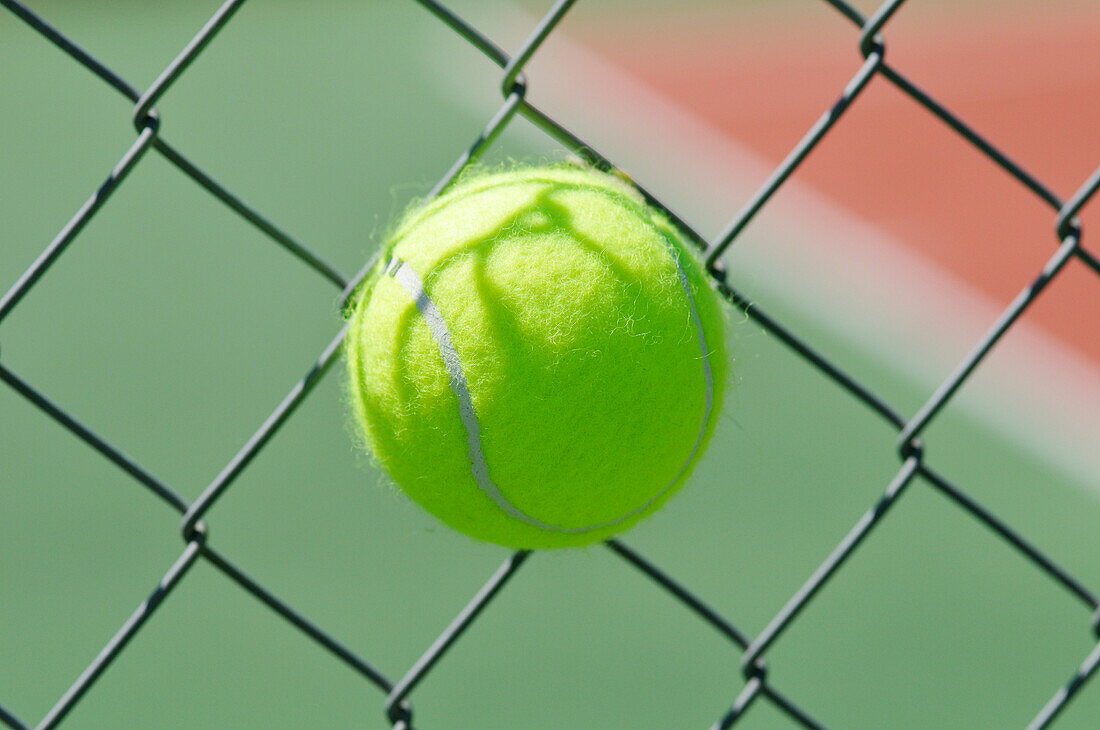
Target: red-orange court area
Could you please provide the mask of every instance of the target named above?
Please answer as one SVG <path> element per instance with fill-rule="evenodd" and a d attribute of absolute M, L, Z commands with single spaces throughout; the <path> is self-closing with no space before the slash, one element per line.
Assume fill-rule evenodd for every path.
<path fill-rule="evenodd" d="M 1005 305 L 1035 280 L 1060 243 L 1055 232 L 1056 211 L 928 111 L 881 76 L 877 75 L 795 174 L 797 179 L 857 216 L 881 228 Z M 937 3 L 927 11 L 916 1 L 903 7 L 884 29 L 887 62 L 1063 199 L 1069 199 L 1100 165 L 1100 3 L 979 4 L 978 10 Z M 593 38 L 591 46 L 633 75 L 767 159 L 778 163 L 837 99 L 862 64 L 857 28 L 825 4 L 806 3 L 804 10 L 746 13 L 745 23 L 731 23 L 726 10 L 721 23 L 682 17 L 666 23 L 637 21 L 610 37 Z M 1100 276 L 1075 257 L 1024 316 L 1100 366 Z M 1081 211 L 1084 247 L 1100 257 L 1100 193 Z"/>

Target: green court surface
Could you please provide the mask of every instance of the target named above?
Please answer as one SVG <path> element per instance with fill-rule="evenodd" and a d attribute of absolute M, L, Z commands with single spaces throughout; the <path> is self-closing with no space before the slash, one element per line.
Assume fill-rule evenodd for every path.
<path fill-rule="evenodd" d="M 338 289 L 251 227 L 152 151 L 0 328 L 0 362 L 190 500 L 201 493 L 312 364 L 341 326 Z M 437 181 L 496 111 L 490 104 L 478 116 L 439 89 L 439 63 L 470 68 L 471 93 L 488 98 L 500 76 L 476 51 L 413 2 L 283 2 L 246 4 L 159 104 L 162 136 L 202 168 L 349 276 L 365 262 L 396 213 Z M 1086 607 L 1010 546 L 920 480 L 767 654 L 771 683 L 830 728 L 1023 728 L 1094 647 Z M 898 473 L 894 429 L 753 322 L 733 312 L 730 329 L 736 379 L 714 441 L 690 484 L 663 511 L 623 538 L 750 636 L 760 632 Z M 707 728 L 727 711 L 742 688 L 739 649 L 609 550 L 597 547 L 535 554 L 411 696 L 418 728 L 438 729 Z M 389 487 L 353 445 L 338 365 L 209 513 L 210 542 L 258 581 L 397 681 L 510 553 L 453 534 Z M 15 392 L 0 389 L 0 704 L 32 727 L 42 718 L 159 581 L 182 550 L 178 514 Z M 386 728 L 384 694 L 201 560 L 62 724 L 74 728 Z M 103 180 L 134 140 L 130 103 L 4 10 L 0 15 L 0 290 L 6 291 Z M 928 461 L 1087 584 L 1100 580 L 1097 495 L 948 408 L 926 434 Z M 150 84 L 216 9 L 215 3 L 39 3 L 30 6 L 140 89 Z M 755 291 L 763 308 L 909 415 L 929 393 L 798 316 L 789 291 Z M 566 155 L 550 140 L 508 130 L 489 158 L 560 159 Z M 1072 704 L 1057 727 L 1089 728 L 1100 718 L 1100 689 L 1090 686 Z M 740 728 L 794 728 L 779 712 L 758 701 Z M 465 4 L 475 22 L 493 7 Z M 523 39 L 498 39 L 509 50 Z"/>

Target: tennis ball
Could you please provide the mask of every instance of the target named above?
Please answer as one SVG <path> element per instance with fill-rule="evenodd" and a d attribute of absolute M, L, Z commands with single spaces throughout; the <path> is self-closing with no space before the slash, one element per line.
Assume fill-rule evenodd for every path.
<path fill-rule="evenodd" d="M 702 268 L 666 218 L 646 204 L 636 189 L 609 175 L 566 165 L 466 176 L 434 201 L 407 214 L 392 233 L 377 267 L 366 277 L 351 306 L 346 347 L 350 396 L 366 449 L 412 499 L 452 528 L 479 539 L 518 549 L 586 545 L 621 532 L 659 508 L 682 484 L 703 451 L 719 416 L 727 369 L 724 311 Z"/>

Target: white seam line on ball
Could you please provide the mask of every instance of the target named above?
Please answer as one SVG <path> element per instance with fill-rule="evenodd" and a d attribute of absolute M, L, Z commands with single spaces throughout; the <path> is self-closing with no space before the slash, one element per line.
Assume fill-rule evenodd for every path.
<path fill-rule="evenodd" d="M 713 378 L 705 332 L 691 291 L 690 282 L 680 262 L 677 250 L 671 242 L 662 235 L 677 271 L 680 282 L 685 294 L 698 335 L 702 356 L 704 380 L 704 393 L 705 397 L 704 410 L 700 428 L 691 451 L 674 478 L 662 489 L 641 506 L 614 520 L 603 524 L 577 530 L 579 532 L 615 525 L 648 509 L 680 480 L 695 458 L 703 442 L 705 435 L 713 404 Z"/>
<path fill-rule="evenodd" d="M 442 314 L 428 295 L 420 278 L 410 266 L 394 256 L 386 266 L 386 273 L 395 279 L 413 299 L 418 310 L 425 321 L 437 345 L 449 376 L 450 385 L 458 401 L 460 417 L 467 433 L 468 447 L 473 475 L 478 485 L 500 508 L 513 517 L 543 529 L 558 530 L 562 528 L 543 523 L 527 515 L 512 504 L 500 491 L 490 477 L 481 444 L 480 425 L 474 407 L 462 364 Z"/>
<path fill-rule="evenodd" d="M 705 387 L 705 407 L 701 427 L 692 450 L 677 474 L 668 485 L 641 506 L 611 521 L 579 528 L 568 528 L 543 522 L 528 515 L 513 505 L 503 494 L 490 477 L 481 442 L 480 427 L 461 361 L 442 314 L 428 295 L 421 279 L 411 267 L 397 257 L 391 258 L 384 271 L 406 290 L 426 323 L 438 347 L 449 377 L 450 385 L 458 401 L 460 418 L 465 426 L 473 476 L 479 487 L 504 511 L 511 516 L 541 529 L 566 533 L 577 534 L 614 526 L 647 509 L 677 483 L 694 459 L 703 441 L 713 402 L 713 382 L 704 330 L 691 293 L 690 283 L 673 246 L 666 240 L 697 329 L 702 353 Z"/>
<path fill-rule="evenodd" d="M 712 369 L 709 360 L 709 351 L 704 328 L 700 318 L 687 274 L 680 262 L 678 252 L 673 244 L 666 237 L 665 241 L 677 270 L 678 275 L 690 308 L 692 317 L 696 327 L 701 350 L 704 375 L 705 395 L 704 411 L 700 429 L 691 452 L 681 468 L 670 484 L 650 501 L 646 507 L 670 489 L 683 475 L 698 454 L 704 440 L 713 405 L 714 387 Z"/>

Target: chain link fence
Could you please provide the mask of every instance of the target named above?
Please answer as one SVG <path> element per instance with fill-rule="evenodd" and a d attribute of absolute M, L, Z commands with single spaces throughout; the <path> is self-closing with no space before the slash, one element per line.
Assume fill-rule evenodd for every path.
<path fill-rule="evenodd" d="M 799 356 L 894 428 L 900 467 L 881 495 L 759 635 L 749 635 L 639 553 L 616 539 L 605 544 L 615 555 L 708 624 L 737 649 L 746 685 L 728 708 L 715 708 L 715 728 L 732 728 L 759 702 L 768 703 L 802 727 L 825 728 L 822 721 L 769 680 L 766 655 L 858 548 L 885 519 L 913 483 L 922 482 L 999 537 L 1005 546 L 1064 588 L 1066 598 L 1083 606 L 1082 618 L 1100 641 L 1100 602 L 1094 592 L 930 464 L 924 455 L 920 436 L 960 390 L 974 370 L 1073 257 L 1100 277 L 1100 261 L 1083 245 L 1078 213 L 1100 188 L 1100 167 L 1065 201 L 885 60 L 885 28 L 904 0 L 887 1 L 869 18 L 842 0 L 823 0 L 852 24 L 853 48 L 865 61 L 836 99 L 714 241 L 703 240 L 691 226 L 640 187 L 642 194 L 669 214 L 700 250 L 721 294 Z M 842 117 L 876 75 L 894 85 L 992 161 L 1050 208 L 1055 237 L 1035 245 L 1052 245 L 1054 252 L 1029 286 L 1016 297 L 967 356 L 915 414 L 906 416 L 815 350 L 726 281 L 720 257 Z M 0 723 L 17 730 L 58 727 L 199 561 L 205 561 L 377 688 L 386 715 L 395 730 L 412 730 L 414 691 L 523 566 L 529 553 L 513 553 L 402 677 L 392 678 L 256 581 L 207 540 L 205 522 L 217 502 L 326 375 L 339 355 L 346 330 L 341 328 L 283 400 L 198 498 L 189 502 L 144 467 L 82 423 L 0 360 L 0 380 L 118 467 L 182 518 L 183 550 L 146 598 L 42 720 L 30 724 L 3 706 L 10 698 L 0 697 Z M 243 6 L 243 0 L 228 0 L 208 21 L 147 90 L 137 89 L 18 0 L 0 0 L 5 9 L 134 104 L 132 118 L 136 139 L 106 179 L 0 300 L 0 322 L 12 313 L 151 150 L 340 291 L 345 301 L 375 261 L 368 261 L 354 276 L 342 273 L 205 172 L 160 134 L 156 104 Z M 540 20 L 518 52 L 511 56 L 481 32 L 436 0 L 417 0 L 423 8 L 500 67 L 503 102 L 483 130 L 429 194 L 435 196 L 488 149 L 518 114 L 590 164 L 612 171 L 615 163 L 527 100 L 524 67 L 575 2 L 561 0 Z M 1050 727 L 1100 666 L 1099 643 L 1084 659 L 1066 657 L 1068 679 L 1035 714 L 1029 729 Z"/>

